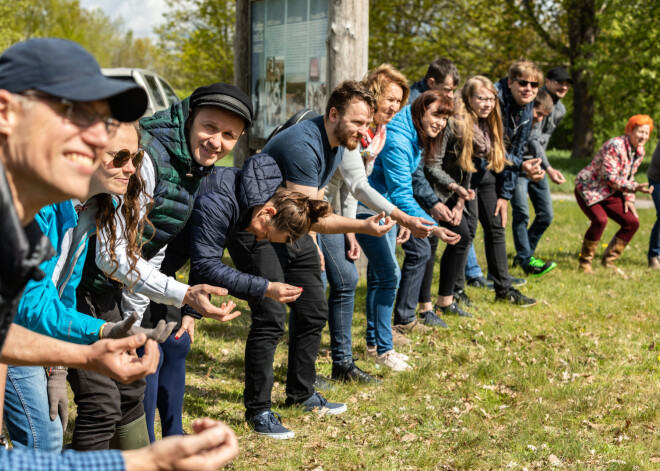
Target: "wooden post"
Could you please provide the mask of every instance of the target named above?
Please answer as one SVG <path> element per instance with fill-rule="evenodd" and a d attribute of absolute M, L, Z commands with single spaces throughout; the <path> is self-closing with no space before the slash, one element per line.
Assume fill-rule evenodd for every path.
<path fill-rule="evenodd" d="M 327 46 L 328 61 L 327 74 L 328 91 L 332 90 L 344 80 L 361 80 L 365 75 L 368 69 L 369 19 L 369 0 L 330 0 L 329 7 Z"/>
<path fill-rule="evenodd" d="M 251 9 L 250 0 L 236 0 L 236 15 L 235 26 L 236 34 L 234 44 L 234 84 L 250 96 L 250 71 L 251 57 L 250 44 L 251 19 L 250 15 Z M 249 131 L 237 142 L 233 152 L 233 162 L 235 167 L 241 167 L 244 162 L 249 156 Z"/>

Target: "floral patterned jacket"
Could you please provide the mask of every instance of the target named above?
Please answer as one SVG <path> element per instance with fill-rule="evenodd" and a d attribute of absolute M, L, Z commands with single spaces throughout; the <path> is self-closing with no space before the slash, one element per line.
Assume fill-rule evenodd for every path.
<path fill-rule="evenodd" d="M 616 192 L 621 192 L 625 197 L 626 201 L 635 201 L 634 191 L 636 184 L 634 180 L 634 176 L 645 154 L 644 146 L 633 149 L 628 136 L 623 136 L 613 138 L 605 142 L 590 164 L 578 173 L 576 177 L 576 189 L 589 207 L 605 199 Z"/>

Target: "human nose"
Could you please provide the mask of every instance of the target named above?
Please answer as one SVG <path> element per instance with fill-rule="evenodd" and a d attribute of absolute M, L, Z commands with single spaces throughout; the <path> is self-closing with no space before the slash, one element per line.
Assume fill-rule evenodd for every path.
<path fill-rule="evenodd" d="M 102 121 L 96 121 L 95 123 L 89 126 L 82 130 L 82 135 L 83 139 L 86 143 L 90 145 L 98 148 L 102 148 L 106 147 L 109 139 L 109 135 L 105 123 Z"/>
<path fill-rule="evenodd" d="M 132 175 L 136 172 L 136 168 L 133 162 L 133 157 L 131 156 L 123 166 L 122 169 L 126 174 Z"/>

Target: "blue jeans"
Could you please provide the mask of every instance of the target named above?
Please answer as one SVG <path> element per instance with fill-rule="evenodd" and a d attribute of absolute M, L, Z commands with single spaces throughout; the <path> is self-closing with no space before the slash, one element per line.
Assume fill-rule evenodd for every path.
<path fill-rule="evenodd" d="M 394 310 L 394 325 L 408 324 L 416 320 L 415 311 L 423 281 L 426 265 L 431 255 L 431 251 L 430 244 L 427 238 L 418 238 L 411 235 L 410 237 L 402 246 L 405 252 L 405 256 L 401 270 L 401 277 Z"/>
<path fill-rule="evenodd" d="M 650 237 L 649 245 L 648 258 L 660 256 L 660 183 L 649 178 L 649 186 L 654 189 L 652 195 L 653 200 L 656 211 L 656 220 L 652 229 Z"/>
<path fill-rule="evenodd" d="M 367 325 L 366 342 L 368 346 L 376 345 L 378 354 L 382 354 L 393 349 L 391 326 L 392 313 L 401 274 L 395 252 L 398 226 L 395 226 L 386 234 L 380 238 L 362 234 L 356 234 L 356 238 L 368 260 L 367 275 L 367 285 L 366 308 Z M 357 219 L 367 219 L 369 214 L 358 214 Z"/>
<path fill-rule="evenodd" d="M 543 234 L 553 221 L 553 209 L 549 184 L 547 176 L 537 182 L 533 182 L 524 176 L 519 174 L 513 197 L 511 201 L 512 209 L 512 221 L 513 237 L 517 255 L 516 260 L 521 266 L 526 267 L 529 263 Z M 534 208 L 535 214 L 534 222 L 528 227 L 530 215 L 527 198 L 528 194 Z"/>
<path fill-rule="evenodd" d="M 353 316 L 355 291 L 359 280 L 357 269 L 353 261 L 349 260 L 346 255 L 347 251 L 344 234 L 318 234 L 319 245 L 323 253 L 325 261 L 325 271 L 322 275 L 330 285 L 328 304 L 329 313 L 328 324 L 330 333 L 332 360 L 336 363 L 352 358 L 352 337 L 351 332 Z"/>
<path fill-rule="evenodd" d="M 483 273 L 478 263 L 474 246 L 473 242 L 469 248 L 467 256 L 467 260 L 465 268 L 465 278 L 469 280 L 474 278 L 483 277 Z"/>
<path fill-rule="evenodd" d="M 63 430 L 59 416 L 51 422 L 49 415 L 49 404 L 47 390 L 47 376 L 43 367 L 23 367 L 9 366 L 7 376 L 4 417 L 10 437 L 15 448 L 30 448 L 51 453 L 60 453 L 63 445 Z"/>

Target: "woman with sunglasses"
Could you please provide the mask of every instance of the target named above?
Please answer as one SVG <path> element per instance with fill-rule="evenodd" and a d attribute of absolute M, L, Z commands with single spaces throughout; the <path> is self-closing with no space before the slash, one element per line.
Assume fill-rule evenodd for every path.
<path fill-rule="evenodd" d="M 76 288 L 80 281 L 89 237 L 97 231 L 115 230 L 115 212 L 122 211 L 131 223 L 124 227 L 124 236 L 129 242 L 131 256 L 135 261 L 139 255 L 135 231 L 129 229 L 139 225 L 138 199 L 142 191 L 142 182 L 135 173 L 142 156 L 137 150 L 137 133 L 134 124 L 122 124 L 111 137 L 106 150 L 101 157 L 101 163 L 92 177 L 89 193 L 83 201 L 68 201 L 44 207 L 38 214 L 36 220 L 57 251 L 57 255 L 40 266 L 47 276 L 41 280 L 28 283 L 21 300 L 15 322 L 37 332 L 60 339 L 83 344 L 92 343 L 103 337 L 116 338 L 143 331 L 156 340 L 162 341 L 174 327 L 162 324 L 154 332 L 129 326 L 130 321 L 119 324 L 113 324 L 78 312 L 76 308 Z M 14 447 L 28 447 L 58 453 L 62 447 L 63 432 L 67 423 L 67 407 L 66 370 L 59 368 L 49 368 L 47 379 L 42 367 L 9 367 L 6 392 L 6 422 Z M 108 245 L 109 252 L 114 256 L 115 240 Z M 124 196 L 121 204 L 118 196 Z"/>
<path fill-rule="evenodd" d="M 399 209 L 410 216 L 426 219 L 427 215 L 413 197 L 412 174 L 423 157 L 425 161 L 434 156 L 440 143 L 447 120 L 453 112 L 453 102 L 436 91 L 427 91 L 418 97 L 412 104 L 405 107 L 387 124 L 387 140 L 374 165 L 373 172 L 369 178 L 369 184 Z M 393 349 L 391 322 L 393 309 L 400 277 L 400 270 L 395 253 L 397 232 L 391 231 L 381 238 L 358 234 L 356 238 L 369 261 L 368 268 L 366 308 L 368 319 L 373 319 L 374 337 L 367 340 L 367 354 L 379 364 L 396 371 L 403 371 L 411 369 L 406 357 Z M 455 244 L 460 239 L 458 235 L 442 227 L 433 226 L 432 233 L 448 244 Z M 357 216 L 360 220 L 371 217 L 370 210 L 360 205 Z M 413 296 L 416 303 L 419 292 L 419 286 L 417 292 L 403 292 L 401 296 Z"/>

